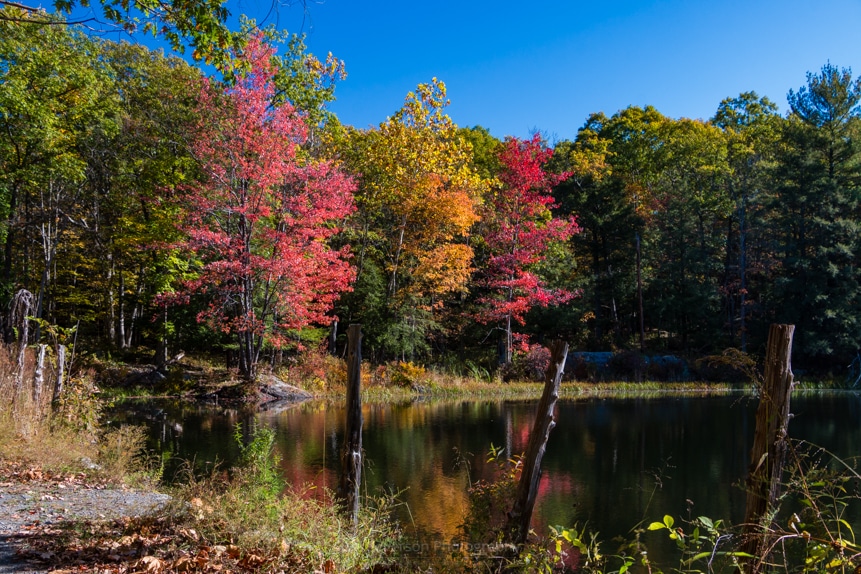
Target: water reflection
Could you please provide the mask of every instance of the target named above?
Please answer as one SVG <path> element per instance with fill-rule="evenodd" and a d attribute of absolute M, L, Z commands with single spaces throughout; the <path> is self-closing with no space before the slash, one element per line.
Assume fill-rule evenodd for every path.
<path fill-rule="evenodd" d="M 737 523 L 743 518 L 744 495 L 738 484 L 746 472 L 754 422 L 754 401 L 743 397 L 669 398 L 563 401 L 558 404 L 558 424 L 549 438 L 533 527 L 542 534 L 550 524 L 569 525 L 586 521 L 606 539 L 627 534 L 637 523 L 659 519 L 664 514 L 721 517 Z M 400 519 L 424 534 L 445 540 L 455 535 L 466 507 L 466 491 L 470 481 L 491 478 L 496 465 L 486 462 L 489 446 L 501 447 L 507 457 L 525 451 L 537 403 L 500 401 L 461 401 L 364 406 L 364 447 L 366 453 L 363 492 L 395 491 L 406 504 Z M 166 474 L 170 476 L 184 459 L 203 469 L 217 463 L 229 465 L 239 453 L 232 435 L 237 422 L 247 430 L 256 418 L 275 429 L 283 474 L 292 484 L 336 488 L 345 412 L 342 405 L 313 401 L 276 413 L 254 413 L 163 403 L 120 409 L 113 413 L 115 420 L 146 418 L 154 448 L 173 455 Z M 859 455 L 861 400 L 855 393 L 794 396 L 790 435 L 824 446 L 842 458 Z"/>

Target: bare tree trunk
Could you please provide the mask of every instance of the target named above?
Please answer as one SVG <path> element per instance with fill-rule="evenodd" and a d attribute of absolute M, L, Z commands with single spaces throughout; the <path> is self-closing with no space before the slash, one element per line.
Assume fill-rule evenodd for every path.
<path fill-rule="evenodd" d="M 14 402 L 23 389 L 23 378 L 25 363 L 25 355 L 27 346 L 29 342 L 29 331 L 30 313 L 34 306 L 34 297 L 32 293 L 22 288 L 14 295 L 10 312 L 10 323 L 11 327 L 17 330 L 18 342 L 18 352 L 16 370 Z"/>
<path fill-rule="evenodd" d="M 394 298 L 398 284 L 397 279 L 399 268 L 400 258 L 403 247 L 407 218 L 404 214 L 399 230 L 398 241 L 392 264 L 392 271 L 389 286 L 389 296 Z"/>
<path fill-rule="evenodd" d="M 168 313 L 167 308 L 165 305 L 162 315 L 162 331 L 159 337 L 155 354 L 154 363 L 160 368 L 166 364 L 168 357 L 167 324 L 168 320 Z"/>
<path fill-rule="evenodd" d="M 522 472 L 513 507 L 509 513 L 506 534 L 509 541 L 515 544 L 525 543 L 530 527 L 531 518 L 536 500 L 541 471 L 540 466 L 550 434 L 555 425 L 554 411 L 568 351 L 568 344 L 562 341 L 555 341 L 550 345 L 551 363 L 545 374 L 545 386 L 538 408 L 534 425 L 530 434 Z"/>
<path fill-rule="evenodd" d="M 55 410 L 59 406 L 59 402 L 63 391 L 65 371 L 66 349 L 65 345 L 59 345 L 57 349 L 57 374 L 53 392 L 52 403 Z"/>
<path fill-rule="evenodd" d="M 513 361 L 513 343 L 512 320 L 511 314 L 509 313 L 506 318 L 506 326 L 505 331 L 506 335 L 505 344 L 505 364 L 508 365 Z"/>
<path fill-rule="evenodd" d="M 144 268 L 142 264 L 139 269 L 135 300 L 132 312 L 126 332 L 126 339 L 122 342 L 123 348 L 130 348 L 134 337 L 136 321 L 142 315 L 142 306 L 140 302 L 144 287 Z"/>
<path fill-rule="evenodd" d="M 112 254 L 108 251 L 107 256 L 109 263 L 107 274 L 107 291 L 106 295 L 107 305 L 106 313 L 107 319 L 106 324 L 107 332 L 107 336 L 111 346 L 115 345 L 117 341 L 116 334 L 116 305 L 113 282 L 114 281 L 115 263 Z"/>
<path fill-rule="evenodd" d="M 742 550 L 756 557 L 751 560 L 751 573 L 757 574 L 765 565 L 772 515 L 780 492 L 783 470 L 786 458 L 788 423 L 790 418 L 790 398 L 793 385 L 793 375 L 791 371 L 791 353 L 794 325 L 784 325 L 772 324 L 769 333 L 767 348 L 764 380 L 756 416 L 754 442 L 751 450 L 750 469 L 746 482 L 747 496 Z"/>
<path fill-rule="evenodd" d="M 348 369 L 346 426 L 344 448 L 342 454 L 342 474 L 339 486 L 338 493 L 353 525 L 357 524 L 359 505 L 359 496 L 361 480 L 362 460 L 362 434 L 363 420 L 361 404 L 361 324 L 351 324 L 348 329 L 348 346 L 347 365 Z"/>
<path fill-rule="evenodd" d="M 125 280 L 123 271 L 120 268 L 119 273 L 118 300 L 119 298 L 118 320 L 117 335 L 120 348 L 126 348 L 125 342 L 126 340 L 125 317 Z"/>
<path fill-rule="evenodd" d="M 42 390 L 44 383 L 44 367 L 47 345 L 43 344 L 39 344 L 39 351 L 34 374 L 33 385 L 33 401 L 37 408 L 41 400 Z"/>

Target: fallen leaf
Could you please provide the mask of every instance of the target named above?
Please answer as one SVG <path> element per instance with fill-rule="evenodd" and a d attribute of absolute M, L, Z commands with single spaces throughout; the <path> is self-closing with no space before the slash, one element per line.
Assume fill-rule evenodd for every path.
<path fill-rule="evenodd" d="M 154 573 L 162 571 L 164 568 L 164 562 L 158 558 L 154 556 L 145 556 L 139 560 L 136 566 L 138 568 L 144 567 L 144 572 L 150 572 Z"/>
<path fill-rule="evenodd" d="M 182 533 L 189 538 L 195 541 L 199 541 L 200 537 L 198 533 L 197 533 L 195 529 L 191 528 L 192 529 L 183 530 Z"/>
<path fill-rule="evenodd" d="M 240 561 L 240 565 L 245 568 L 250 568 L 248 569 L 259 567 L 265 563 L 265 558 L 256 554 L 248 554 L 245 558 Z"/>
<path fill-rule="evenodd" d="M 173 565 L 174 569 L 180 572 L 184 572 L 191 571 L 195 567 L 195 563 L 190 557 L 184 556 L 176 560 Z"/>
<path fill-rule="evenodd" d="M 210 560 L 209 554 L 205 549 L 201 548 L 198 552 L 195 558 L 195 561 L 200 568 L 205 567 Z"/>

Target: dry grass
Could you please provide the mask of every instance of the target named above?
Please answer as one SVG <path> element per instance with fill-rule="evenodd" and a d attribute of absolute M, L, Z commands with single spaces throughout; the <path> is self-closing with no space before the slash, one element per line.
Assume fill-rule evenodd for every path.
<path fill-rule="evenodd" d="M 45 362 L 43 387 L 38 391 L 35 385 L 36 350 L 30 347 L 26 350 L 23 370 L 18 368 L 16 347 L 0 346 L 0 458 L 37 464 L 45 469 L 58 471 L 98 467 L 99 477 L 114 482 L 121 482 L 130 477 L 152 476 L 151 466 L 140 456 L 143 451 L 144 436 L 141 429 L 127 427 L 105 430 L 98 425 L 102 405 L 96 388 L 87 374 L 66 379 L 61 397 L 55 404 L 52 399 L 56 377 L 55 360 L 49 356 Z"/>
<path fill-rule="evenodd" d="M 387 562 L 400 537 L 398 527 L 389 517 L 393 499 L 385 497 L 366 502 L 361 509 L 355 528 L 344 516 L 332 493 L 312 486 L 296 487 L 284 485 L 277 471 L 278 458 L 274 453 L 274 430 L 258 426 L 253 430 L 251 443 L 241 446 L 243 463 L 227 472 L 216 470 L 208 477 L 197 477 L 192 472 L 178 489 L 176 500 L 179 504 L 176 514 L 188 529 L 192 529 L 211 544 L 234 544 L 241 555 L 267 557 L 270 570 L 303 571 L 362 571 Z"/>

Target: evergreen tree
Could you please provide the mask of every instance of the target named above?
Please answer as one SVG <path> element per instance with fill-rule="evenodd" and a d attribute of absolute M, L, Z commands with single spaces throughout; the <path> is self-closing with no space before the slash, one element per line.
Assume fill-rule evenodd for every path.
<path fill-rule="evenodd" d="M 807 85 L 788 94 L 791 113 L 782 135 L 782 152 L 777 172 L 778 192 L 775 198 L 775 236 L 780 237 L 779 252 L 782 268 L 773 293 L 774 316 L 778 321 L 797 324 L 796 347 L 798 353 L 813 364 L 849 360 L 861 346 L 861 277 L 857 263 L 861 248 L 861 228 L 859 224 L 859 185 L 861 178 L 859 147 L 859 103 L 861 99 L 861 79 L 853 80 L 851 70 L 837 68 L 829 63 L 817 74 L 807 73 Z"/>

